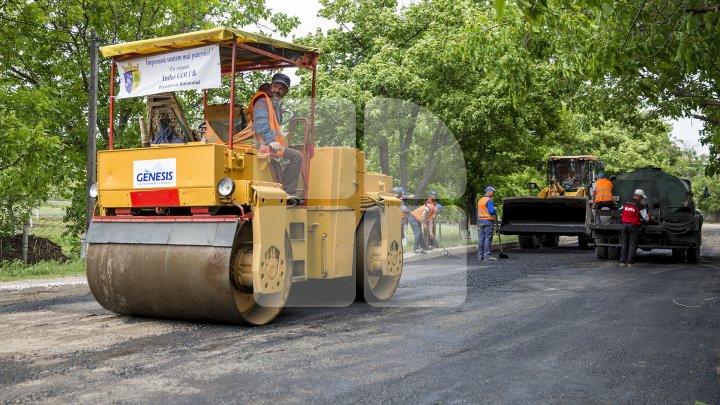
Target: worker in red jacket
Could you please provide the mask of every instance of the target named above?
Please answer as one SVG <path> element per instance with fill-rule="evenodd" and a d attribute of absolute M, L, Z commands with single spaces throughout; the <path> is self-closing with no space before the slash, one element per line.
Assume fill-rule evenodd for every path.
<path fill-rule="evenodd" d="M 647 210 L 641 201 L 647 197 L 642 189 L 635 189 L 632 200 L 624 204 L 620 209 L 622 213 L 621 220 L 621 244 L 620 267 L 631 267 L 634 263 L 634 258 L 636 253 L 641 226 L 641 224 L 648 220 Z"/>

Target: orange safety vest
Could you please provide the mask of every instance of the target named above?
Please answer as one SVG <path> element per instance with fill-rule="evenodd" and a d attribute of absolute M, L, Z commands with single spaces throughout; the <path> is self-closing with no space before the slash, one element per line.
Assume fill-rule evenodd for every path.
<path fill-rule="evenodd" d="M 490 215 L 489 211 L 487 207 L 487 202 L 491 200 L 489 197 L 483 197 L 479 199 L 478 204 L 478 220 L 494 220 L 494 216 Z"/>
<path fill-rule="evenodd" d="M 284 148 L 286 145 L 284 139 L 281 135 L 281 127 L 278 121 L 272 105 L 271 100 L 267 93 L 260 91 L 254 95 L 250 103 L 249 107 L 250 115 L 253 121 L 253 126 L 255 121 L 254 116 L 254 105 L 259 97 L 264 96 L 265 98 L 268 109 L 269 119 L 270 128 L 276 133 L 275 137 L 275 141 L 279 142 Z M 256 132 L 256 138 L 261 142 L 265 141 L 260 134 Z M 279 151 L 274 152 L 280 156 L 284 156 L 284 150 Z"/>
<path fill-rule="evenodd" d="M 425 205 L 422 205 L 412 211 L 412 215 L 415 217 L 418 222 L 425 222 L 425 219 L 426 215 L 424 215 Z"/>
<path fill-rule="evenodd" d="M 612 182 L 604 178 L 596 179 L 595 188 L 595 203 L 602 202 L 613 201 L 613 193 L 612 195 L 613 186 Z"/>

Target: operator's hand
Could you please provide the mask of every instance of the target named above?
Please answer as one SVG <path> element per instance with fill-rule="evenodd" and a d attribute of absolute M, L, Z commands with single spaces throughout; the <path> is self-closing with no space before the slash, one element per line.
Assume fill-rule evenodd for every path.
<path fill-rule="evenodd" d="M 279 142 L 275 141 L 271 142 L 267 145 L 273 150 L 276 151 L 280 151 L 284 150 L 284 147 Z"/>

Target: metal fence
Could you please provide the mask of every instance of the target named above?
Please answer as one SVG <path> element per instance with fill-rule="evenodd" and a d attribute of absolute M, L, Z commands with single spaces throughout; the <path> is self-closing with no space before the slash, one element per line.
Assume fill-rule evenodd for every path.
<path fill-rule="evenodd" d="M 0 266 L 5 262 L 21 261 L 27 264 L 31 264 L 48 260 L 65 261 L 79 257 L 81 244 L 78 236 L 68 235 L 64 216 L 71 202 L 63 201 L 49 201 L 42 205 L 31 210 L 31 216 L 27 222 L 16 227 L 14 234 L 0 239 Z"/>

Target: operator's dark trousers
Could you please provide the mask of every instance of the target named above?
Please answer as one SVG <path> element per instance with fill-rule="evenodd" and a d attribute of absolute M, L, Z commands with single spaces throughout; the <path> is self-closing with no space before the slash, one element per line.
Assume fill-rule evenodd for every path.
<path fill-rule="evenodd" d="M 621 232 L 621 248 L 620 263 L 633 263 L 637 248 L 640 229 L 640 225 L 637 225 L 623 222 Z"/>
<path fill-rule="evenodd" d="M 413 250 L 416 251 L 424 248 L 424 243 L 422 229 L 422 224 L 416 219 L 414 215 L 411 214 L 408 220 L 413 231 L 414 237 L 414 243 Z"/>
<path fill-rule="evenodd" d="M 274 163 L 276 168 L 281 174 L 284 189 L 287 194 L 296 196 L 298 184 L 303 158 L 302 153 L 294 149 L 286 148 L 284 155 L 282 158 L 282 163 Z"/>

